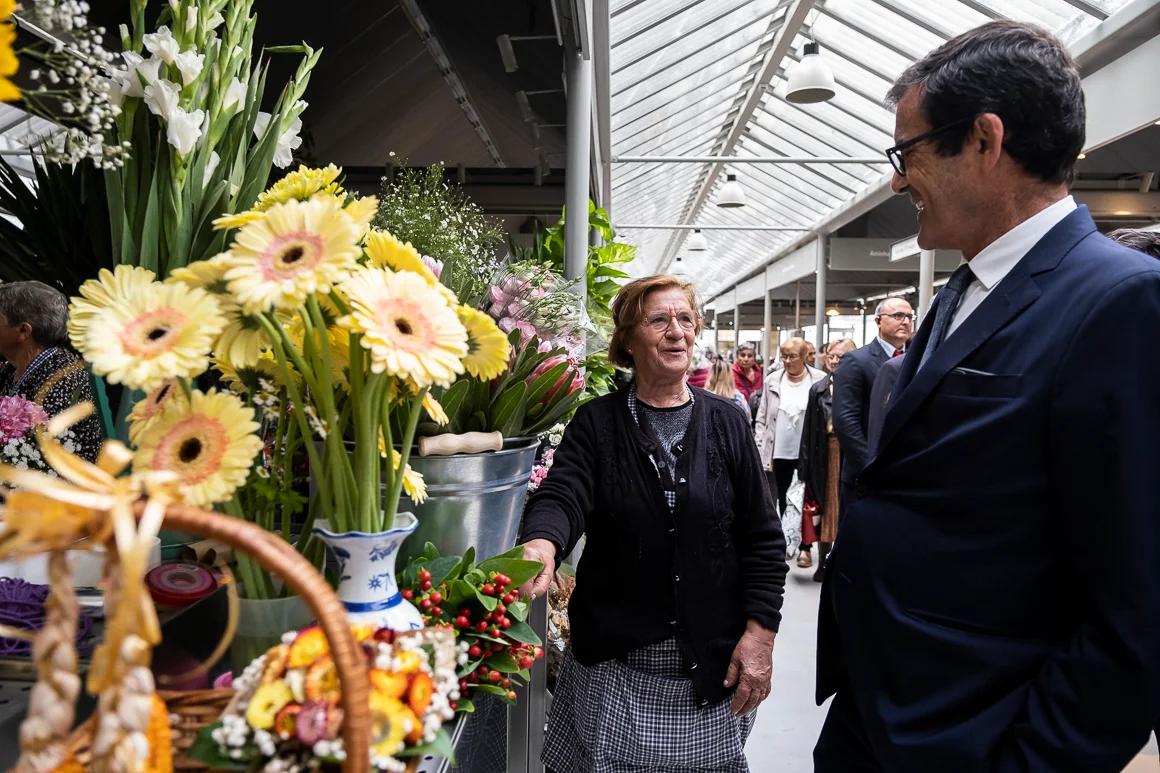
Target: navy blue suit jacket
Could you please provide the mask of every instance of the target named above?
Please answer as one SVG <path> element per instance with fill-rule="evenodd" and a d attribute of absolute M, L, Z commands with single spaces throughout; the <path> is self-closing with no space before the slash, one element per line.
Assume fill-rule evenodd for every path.
<path fill-rule="evenodd" d="M 871 393 L 878 370 L 888 358 L 876 336 L 870 343 L 845 355 L 834 373 L 833 411 L 832 416 L 834 428 L 842 453 L 842 483 L 850 487 L 870 458 L 868 443 L 868 422 Z"/>
<path fill-rule="evenodd" d="M 1160 330 L 1160 262 L 1099 236 L 1085 207 L 1078 208 L 1051 230 L 918 370 L 935 313 L 928 314 L 902 366 L 876 454 L 859 479 L 826 574 L 819 631 L 818 701 L 840 688 L 853 697 L 882 770 L 910 772 L 1077 771 L 1118 773 L 1146 741 L 1160 705 L 1160 357 L 1154 356 L 1156 331 Z M 1095 547 L 1115 545 L 1113 557 Z"/>

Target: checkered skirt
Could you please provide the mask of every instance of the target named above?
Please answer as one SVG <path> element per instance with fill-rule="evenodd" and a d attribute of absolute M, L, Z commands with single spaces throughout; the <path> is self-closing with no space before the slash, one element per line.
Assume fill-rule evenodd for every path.
<path fill-rule="evenodd" d="M 624 661 L 610 660 L 588 667 L 577 663 L 569 651 L 561 667 L 552 706 L 542 760 L 553 773 L 687 773 L 709 771 L 724 773 L 749 773 L 743 748 L 756 714 L 740 718 L 730 712 L 728 699 L 702 708 L 694 695 L 686 664 L 675 638 L 630 653 Z"/>

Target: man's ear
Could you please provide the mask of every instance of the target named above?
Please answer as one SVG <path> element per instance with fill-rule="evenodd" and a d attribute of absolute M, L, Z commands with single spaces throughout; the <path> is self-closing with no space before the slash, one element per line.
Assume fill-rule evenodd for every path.
<path fill-rule="evenodd" d="M 986 166 L 991 167 L 997 164 L 1002 153 L 1003 142 L 1005 135 L 1005 128 L 1001 118 L 995 113 L 983 113 L 976 117 L 969 140 L 973 151 L 982 156 Z"/>

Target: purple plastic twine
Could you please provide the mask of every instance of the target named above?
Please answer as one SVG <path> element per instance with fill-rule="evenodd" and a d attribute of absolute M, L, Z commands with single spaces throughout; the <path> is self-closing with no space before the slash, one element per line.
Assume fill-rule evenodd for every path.
<path fill-rule="evenodd" d="M 20 579 L 12 578 L 0 578 L 0 623 L 16 628 L 37 632 L 45 623 L 45 612 L 44 605 L 49 593 L 49 586 L 32 584 Z M 31 643 L 23 640 L 0 637 L 0 657 L 29 656 L 31 652 Z M 92 620 L 82 608 L 79 616 L 77 638 L 78 650 L 87 651 L 91 645 L 87 640 L 92 627 Z"/>

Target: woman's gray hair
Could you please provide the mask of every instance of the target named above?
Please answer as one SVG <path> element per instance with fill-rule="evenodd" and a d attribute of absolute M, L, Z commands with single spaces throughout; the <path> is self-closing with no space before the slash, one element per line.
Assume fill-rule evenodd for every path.
<path fill-rule="evenodd" d="M 67 344 L 68 300 L 62 292 L 42 282 L 31 280 L 0 283 L 0 312 L 11 326 L 26 323 L 31 327 L 33 339 L 42 346 L 49 347 Z"/>

